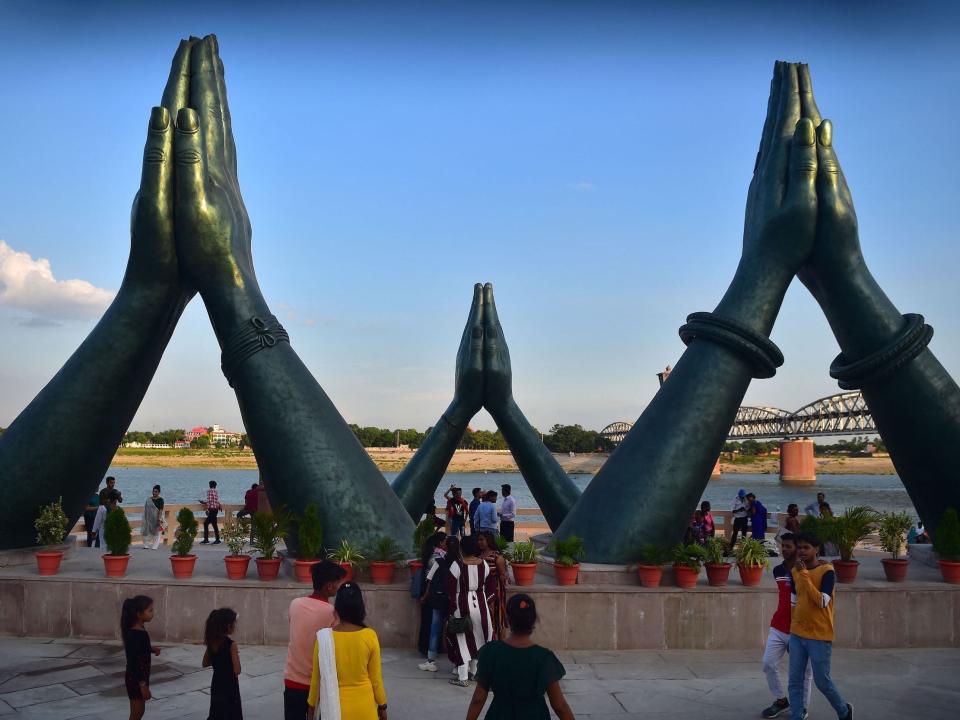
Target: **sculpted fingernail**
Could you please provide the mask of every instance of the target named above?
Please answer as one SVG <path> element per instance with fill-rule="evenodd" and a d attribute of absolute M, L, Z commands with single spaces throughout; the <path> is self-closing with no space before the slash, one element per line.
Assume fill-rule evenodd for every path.
<path fill-rule="evenodd" d="M 806 146 L 812 146 L 816 140 L 816 133 L 812 121 L 808 118 L 802 118 L 798 123 L 796 129 L 796 134 L 797 142 Z"/>
<path fill-rule="evenodd" d="M 150 129 L 156 131 L 162 131 L 166 130 L 169 124 L 169 115 L 167 109 L 161 106 L 151 108 Z"/>
<path fill-rule="evenodd" d="M 818 131 L 819 139 L 820 144 L 825 147 L 830 147 L 832 144 L 832 124 L 830 120 L 824 120 L 821 124 Z"/>
<path fill-rule="evenodd" d="M 193 133 L 199 129 L 198 117 L 195 111 L 190 108 L 181 108 L 178 113 L 177 122 L 177 129 L 182 132 Z"/>

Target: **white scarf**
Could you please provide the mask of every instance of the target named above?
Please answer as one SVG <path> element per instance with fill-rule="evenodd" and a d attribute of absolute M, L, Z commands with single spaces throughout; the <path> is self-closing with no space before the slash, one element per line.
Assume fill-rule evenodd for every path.
<path fill-rule="evenodd" d="M 319 678 L 319 697 L 318 706 L 320 710 L 320 717 L 324 720 L 341 720 L 341 713 L 335 651 L 332 628 L 323 628 L 317 632 Z"/>

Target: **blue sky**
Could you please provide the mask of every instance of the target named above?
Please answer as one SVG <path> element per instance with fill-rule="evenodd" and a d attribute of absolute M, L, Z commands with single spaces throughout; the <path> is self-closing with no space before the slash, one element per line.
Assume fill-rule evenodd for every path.
<path fill-rule="evenodd" d="M 217 32 L 226 69 L 243 192 L 254 229 L 254 255 L 261 286 L 300 354 L 348 420 L 362 424 L 427 427 L 451 399 L 454 358 L 475 282 L 493 282 L 513 362 L 515 396 L 536 426 L 574 422 L 598 429 L 613 420 L 635 420 L 657 388 L 655 374 L 683 352 L 676 330 L 689 312 L 714 308 L 739 259 L 744 204 L 763 119 L 772 63 L 777 58 L 810 62 L 820 108 L 835 124 L 835 141 L 856 201 L 865 255 L 875 275 L 903 312 L 922 312 L 937 331 L 931 347 L 950 372 L 960 369 L 957 275 L 960 180 L 958 13 L 947 4 L 695 3 L 354 2 L 284 3 L 53 3 L 0 0 L 0 241 L 25 265 L 45 258 L 56 281 L 79 279 L 93 286 L 55 286 L 52 298 L 0 288 L 0 425 L 7 425 L 44 385 L 94 325 L 97 303 L 120 284 L 128 248 L 129 206 L 139 182 L 140 160 L 149 108 L 157 103 L 179 38 Z M 235 397 L 220 374 L 218 348 L 199 297 L 188 308 L 133 425 L 140 430 L 212 422 L 241 427 Z M 826 371 L 838 348 L 818 307 L 795 280 L 772 336 L 787 358 L 776 378 L 752 384 L 745 403 L 794 408 L 837 390 Z M 493 427 L 485 413 L 473 425 Z"/>

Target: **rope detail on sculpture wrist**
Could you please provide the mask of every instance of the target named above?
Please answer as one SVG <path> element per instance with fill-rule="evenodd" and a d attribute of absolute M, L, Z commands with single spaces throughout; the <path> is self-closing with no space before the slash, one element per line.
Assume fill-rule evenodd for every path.
<path fill-rule="evenodd" d="M 257 352 L 274 347 L 278 342 L 290 342 L 288 334 L 274 315 L 267 315 L 264 319 L 254 316 L 240 326 L 224 345 L 221 355 L 221 369 L 231 387 L 233 387 L 233 377 L 237 369 L 248 359 Z"/>
<path fill-rule="evenodd" d="M 829 372 L 830 376 L 838 381 L 839 387 L 846 390 L 854 390 L 881 380 L 908 363 L 922 352 L 926 348 L 933 336 L 933 328 L 925 323 L 923 315 L 910 313 L 904 315 L 905 324 L 897 337 L 886 346 L 857 361 L 849 362 L 843 353 L 839 354 L 831 364 Z"/>
<path fill-rule="evenodd" d="M 783 364 L 784 358 L 778 347 L 767 337 L 730 319 L 708 312 L 697 312 L 688 316 L 686 324 L 680 327 L 679 336 L 687 346 L 695 339 L 700 338 L 713 341 L 735 352 L 751 366 L 752 377 L 760 379 L 774 377 L 777 368 Z"/>

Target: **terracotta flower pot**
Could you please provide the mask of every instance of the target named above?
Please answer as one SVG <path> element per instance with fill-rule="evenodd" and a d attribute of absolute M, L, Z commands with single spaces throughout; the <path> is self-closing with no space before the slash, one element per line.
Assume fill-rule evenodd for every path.
<path fill-rule="evenodd" d="M 410 575 L 413 576 L 422 569 L 423 565 L 422 561 L 416 560 L 411 560 L 408 564 Z"/>
<path fill-rule="evenodd" d="M 738 570 L 742 584 L 747 587 L 755 587 L 760 585 L 763 575 L 764 565 L 750 565 L 738 564 Z"/>
<path fill-rule="evenodd" d="M 717 564 L 711 563 L 706 563 L 705 565 L 709 586 L 727 586 L 729 574 L 732 566 L 728 563 L 721 563 Z"/>
<path fill-rule="evenodd" d="M 102 556 L 107 577 L 123 577 L 126 572 L 130 557 L 130 554 L 120 555 L 114 555 L 106 554 Z"/>
<path fill-rule="evenodd" d="M 908 560 L 902 559 L 882 558 L 882 563 L 887 580 L 891 582 L 904 582 L 906 578 L 908 569 Z"/>
<path fill-rule="evenodd" d="M 241 580 L 246 578 L 251 557 L 250 555 L 229 555 L 224 558 L 228 579 L 235 580 Z"/>
<path fill-rule="evenodd" d="M 35 555 L 37 562 L 39 575 L 44 576 L 57 575 L 64 553 L 63 551 L 36 551 Z"/>
<path fill-rule="evenodd" d="M 662 578 L 663 570 L 661 566 L 640 564 L 637 569 L 640 582 L 643 588 L 655 588 L 659 587 Z"/>
<path fill-rule="evenodd" d="M 189 555 L 185 556 L 171 555 L 170 558 L 173 574 L 176 579 L 187 579 L 192 576 L 197 559 L 197 555 Z"/>
<path fill-rule="evenodd" d="M 396 565 L 396 561 L 370 561 L 369 565 L 370 569 L 371 579 L 374 584 L 392 584 L 393 578 Z"/>
<path fill-rule="evenodd" d="M 561 586 L 571 586 L 576 584 L 580 567 L 579 563 L 569 566 L 558 564 L 554 564 L 554 571 L 557 584 Z"/>
<path fill-rule="evenodd" d="M 514 580 L 514 584 L 518 586 L 526 586 L 533 585 L 537 567 L 537 563 L 511 563 L 511 567 L 513 571 Z"/>
<path fill-rule="evenodd" d="M 676 586 L 682 588 L 692 588 L 696 586 L 699 574 L 699 569 L 675 564 L 674 566 L 675 582 Z"/>
<path fill-rule="evenodd" d="M 354 572 L 354 568 L 352 564 L 347 562 L 340 562 L 339 565 L 346 573 L 345 577 L 343 579 L 344 582 L 349 582 L 353 580 Z"/>
<path fill-rule="evenodd" d="M 296 580 L 302 583 L 312 583 L 312 567 L 322 561 L 318 559 L 306 560 L 295 559 L 294 562 L 294 568 Z"/>
<path fill-rule="evenodd" d="M 953 584 L 960 584 L 960 562 L 943 560 L 939 560 L 939 564 L 944 581 Z"/>
<path fill-rule="evenodd" d="M 856 579 L 859 562 L 854 560 L 847 561 L 839 559 L 832 561 L 836 574 L 837 581 L 841 583 L 853 583 Z"/>
<path fill-rule="evenodd" d="M 277 580 L 282 562 L 281 558 L 268 558 L 257 557 L 256 563 L 259 579 L 262 581 L 268 581 Z"/>

